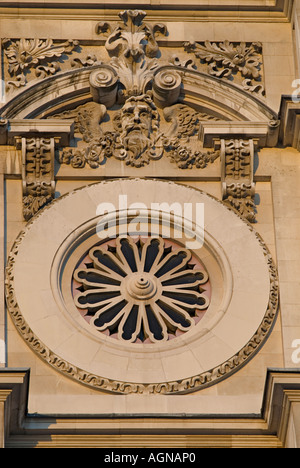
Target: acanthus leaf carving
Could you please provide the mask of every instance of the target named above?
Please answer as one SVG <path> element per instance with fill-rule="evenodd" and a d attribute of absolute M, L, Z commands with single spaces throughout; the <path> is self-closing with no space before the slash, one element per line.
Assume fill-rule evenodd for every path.
<path fill-rule="evenodd" d="M 30 39 L 22 38 L 17 40 L 6 38 L 1 41 L 4 46 L 4 52 L 7 58 L 9 74 L 14 78 L 14 81 L 9 81 L 8 85 L 12 85 L 18 87 L 25 86 L 27 82 L 26 75 L 33 69 L 35 69 L 36 76 L 42 78 L 46 76 L 55 74 L 60 68 L 59 62 L 53 60 L 61 58 L 64 54 L 68 54 L 72 52 L 79 42 L 75 40 L 68 40 L 64 42 L 54 42 L 53 39 Z"/>
<path fill-rule="evenodd" d="M 109 33 L 105 46 L 110 55 L 115 56 L 119 56 L 123 55 L 126 59 L 130 59 L 135 62 L 138 62 L 141 58 L 146 57 L 154 58 L 158 51 L 158 45 L 155 38 L 157 34 L 167 35 L 167 29 L 165 25 L 161 24 L 156 24 L 153 26 L 143 22 L 146 14 L 143 10 L 128 10 L 120 13 L 119 16 L 121 20 L 114 29 L 108 22 L 99 22 L 96 26 L 96 34 L 102 34 Z"/>
<path fill-rule="evenodd" d="M 166 35 L 168 30 L 165 25 L 161 24 L 149 25 L 143 21 L 147 13 L 140 10 L 128 10 L 120 13 L 119 16 L 122 21 L 113 26 L 106 22 L 101 22 L 97 24 L 96 29 L 97 34 L 108 36 L 105 45 L 107 51 L 112 58 L 109 64 L 116 70 L 122 87 L 119 91 L 123 96 L 123 100 L 133 95 L 145 94 L 148 90 L 147 86 L 152 79 L 154 71 L 159 67 L 159 63 L 156 58 L 159 48 L 156 39 L 157 34 Z M 99 73 L 102 72 L 100 67 Z"/>
<path fill-rule="evenodd" d="M 248 43 L 242 42 L 235 44 L 226 40 L 223 42 L 215 42 L 205 41 L 204 43 L 196 42 L 185 42 L 184 47 L 187 52 L 192 53 L 203 62 L 208 64 L 208 73 L 213 76 L 224 78 L 232 79 L 237 72 L 245 79 L 240 83 L 244 89 L 253 92 L 257 92 L 264 95 L 264 88 L 261 83 L 262 79 L 261 71 L 262 59 L 262 44 L 259 42 Z"/>

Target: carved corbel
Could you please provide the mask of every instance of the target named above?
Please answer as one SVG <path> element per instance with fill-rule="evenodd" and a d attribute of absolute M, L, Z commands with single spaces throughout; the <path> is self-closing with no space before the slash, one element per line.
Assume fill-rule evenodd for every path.
<path fill-rule="evenodd" d="M 16 145 L 17 149 L 21 149 L 22 159 L 23 202 L 23 215 L 26 222 L 44 206 L 54 198 L 55 191 L 54 172 L 54 162 L 55 146 L 58 141 L 53 137 L 16 137 Z"/>
<path fill-rule="evenodd" d="M 255 184 L 253 181 L 253 167 L 255 147 L 255 141 L 252 139 L 242 140 L 244 139 L 231 139 L 227 140 L 223 139 L 220 142 L 221 172 L 222 192 L 222 198 L 226 204 L 234 208 L 246 219 L 251 223 L 255 222 L 255 214 L 256 212 L 254 199 L 255 193 Z"/>
<path fill-rule="evenodd" d="M 45 205 L 53 199 L 55 194 L 54 165 L 56 147 L 61 147 L 69 145 L 74 135 L 74 124 L 73 120 L 61 119 L 11 119 L 6 124 L 6 140 L 4 144 L 15 145 L 17 150 L 21 150 L 22 166 L 21 172 L 23 184 L 23 213 L 24 219 L 28 221 L 35 214 Z"/>

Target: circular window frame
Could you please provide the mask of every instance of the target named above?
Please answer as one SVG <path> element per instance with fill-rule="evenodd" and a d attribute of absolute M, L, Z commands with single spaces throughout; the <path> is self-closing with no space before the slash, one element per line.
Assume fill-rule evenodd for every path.
<path fill-rule="evenodd" d="M 201 250 L 205 248 L 205 268 L 211 281 L 214 294 L 204 318 L 201 321 L 201 326 L 196 326 L 182 336 L 167 342 L 151 344 L 124 343 L 100 334 L 89 326 L 79 313 L 75 305 L 71 287 L 63 281 L 64 277 L 70 278 L 80 258 L 99 241 L 96 232 L 96 227 L 102 219 L 96 218 L 81 225 L 77 230 L 75 239 L 73 231 L 59 247 L 52 264 L 51 275 L 51 288 L 57 304 L 67 320 L 72 320 L 75 326 L 96 341 L 104 341 L 112 350 L 132 353 L 149 354 L 156 352 L 160 353 L 180 348 L 183 344 L 189 344 L 211 330 L 223 316 L 231 300 L 233 281 L 230 266 L 224 251 L 216 241 L 209 234 L 205 232 L 205 241 Z M 175 237 L 177 242 L 184 246 L 184 239 L 178 242 L 178 238 L 182 233 L 173 234 L 176 221 L 171 215 L 171 236 Z M 130 213 L 116 212 L 117 220 L 131 220 Z M 218 260 L 211 254 L 218 249 Z M 219 292 L 221 280 L 226 287 Z M 139 218 L 143 215 L 146 219 L 148 213 L 140 213 Z M 109 236 L 102 241 L 107 242 Z M 198 251 L 192 251 L 197 256 Z M 217 274 L 219 279 L 214 281 Z M 165 219 L 169 221 L 169 216 Z"/>
<path fill-rule="evenodd" d="M 197 390 L 216 383 L 241 368 L 260 348 L 269 334 L 276 318 L 278 306 L 278 289 L 276 268 L 266 245 L 250 224 L 245 221 L 231 209 L 213 197 L 193 188 L 163 181 L 144 181 L 138 180 L 122 181 L 122 190 L 141 189 L 141 184 L 156 184 L 156 188 L 149 187 L 150 193 L 164 193 L 169 201 L 174 200 L 175 193 L 183 200 L 196 200 L 206 203 L 207 208 L 213 208 L 215 212 L 210 221 L 216 233 L 218 223 L 226 222 L 235 222 L 237 228 L 249 237 L 249 241 L 259 257 L 259 264 L 264 263 L 263 282 L 268 285 L 268 291 L 262 292 L 264 309 L 260 308 L 257 326 L 249 338 L 232 353 L 228 349 L 221 360 L 217 355 L 215 365 L 199 365 L 199 373 L 191 371 L 193 366 L 186 366 L 187 360 L 198 348 L 202 354 L 206 346 L 212 350 L 213 344 L 211 331 L 221 325 L 221 329 L 231 304 L 235 303 L 235 277 L 237 272 L 232 273 L 232 262 L 228 258 L 228 252 L 211 232 L 210 225 L 205 232 L 205 245 L 218 264 L 220 271 L 226 280 L 226 290 L 217 306 L 217 313 L 211 315 L 212 322 L 204 327 L 205 322 L 200 321 L 192 330 L 173 340 L 160 344 L 124 344 L 107 337 L 101 338 L 105 343 L 97 357 L 113 360 L 104 362 L 101 372 L 83 359 L 77 359 L 62 346 L 55 346 L 46 334 L 40 333 L 39 319 L 28 313 L 30 305 L 26 285 L 22 284 L 26 259 L 31 257 L 31 265 L 41 269 L 40 259 L 32 259 L 35 236 L 35 226 L 39 227 L 38 231 L 42 235 L 43 229 L 47 229 L 47 236 L 51 236 L 51 229 L 58 229 L 57 237 L 48 255 L 48 267 L 51 258 L 51 275 L 48 274 L 49 289 L 45 297 L 50 298 L 50 291 L 56 307 L 55 321 L 61 323 L 70 333 L 70 343 L 79 332 L 81 343 L 87 340 L 99 342 L 99 336 L 91 337 L 91 331 L 82 323 L 70 317 L 69 309 L 65 307 L 59 282 L 62 278 L 62 264 L 71 258 L 76 245 L 86 251 L 86 241 L 91 242 L 99 217 L 90 215 L 95 212 L 96 201 L 95 194 L 98 193 L 98 201 L 108 189 L 115 193 L 114 181 L 95 184 L 74 191 L 54 201 L 29 222 L 16 240 L 8 259 L 6 274 L 6 297 L 8 309 L 18 330 L 32 349 L 57 370 L 79 382 L 98 389 L 115 393 L 184 393 Z M 71 221 L 59 229 L 59 224 L 69 212 L 70 206 L 78 201 L 80 196 L 85 204 L 94 200 L 91 209 L 76 217 L 76 213 L 70 216 Z M 120 366 L 133 355 L 134 372 L 118 373 L 115 369 L 111 372 L 113 366 L 112 362 L 121 359 Z M 153 369 L 146 373 L 141 364 L 143 359 L 149 361 L 151 355 L 152 368 L 159 364 L 161 370 Z M 176 362 L 180 368 L 173 372 L 174 378 L 167 378 L 166 365 Z M 244 255 L 254 268 L 253 252 Z M 244 305 L 243 291 L 238 291 L 240 308 Z M 249 288 L 258 281 L 251 276 Z M 149 203 L 149 195 L 143 199 Z M 224 338 L 218 335 L 218 343 Z M 73 262 L 79 257 L 74 254 Z M 57 222 L 53 223 L 53 214 Z"/>

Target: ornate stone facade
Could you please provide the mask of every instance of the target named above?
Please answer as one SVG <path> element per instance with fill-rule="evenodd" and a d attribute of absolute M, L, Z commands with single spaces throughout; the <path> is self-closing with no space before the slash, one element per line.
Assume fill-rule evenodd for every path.
<path fill-rule="evenodd" d="M 75 123 L 75 135 L 79 135 L 79 142 L 71 147 L 63 148 L 58 151 L 59 164 L 69 164 L 74 168 L 84 168 L 86 164 L 95 169 L 104 164 L 110 158 L 115 158 L 130 166 L 139 168 L 166 157 L 180 169 L 203 169 L 220 157 L 220 151 L 215 149 L 205 150 L 199 137 L 200 123 L 204 121 L 213 122 L 232 118 L 216 109 L 200 112 L 185 104 L 183 97 L 186 85 L 192 78 L 196 82 L 204 73 L 188 55 L 192 53 L 208 66 L 205 71 L 208 75 L 226 80 L 233 79 L 238 74 L 246 79 L 236 87 L 254 94 L 263 86 L 253 85 L 252 81 L 262 81 L 262 45 L 257 43 L 249 44 L 233 44 L 228 41 L 218 44 L 206 41 L 204 45 L 185 42 L 178 49 L 179 56 L 169 54 L 159 59 L 160 49 L 156 38 L 168 35 L 167 27 L 163 24 L 150 25 L 144 21 L 146 13 L 140 10 L 129 10 L 120 13 L 120 23 L 99 22 L 96 26 L 96 34 L 106 37 L 105 48 L 110 59 L 103 61 L 91 55 L 84 60 L 80 57 L 66 61 L 72 69 L 83 66 L 90 68 L 89 79 L 92 101 L 57 114 L 50 113 L 48 118 L 73 119 Z M 76 48 L 82 47 L 79 40 L 56 43 L 52 40 L 21 39 L 17 40 L 4 39 L 3 44 L 4 56 L 7 62 L 5 72 L 15 80 L 6 82 L 18 89 L 34 83 L 48 75 L 54 75 L 61 70 L 56 59 L 67 53 L 72 57 Z M 248 139 L 234 145 L 250 145 L 247 183 L 243 179 L 246 174 L 239 176 L 237 168 L 230 184 L 225 181 L 224 198 L 251 222 L 255 220 L 253 172 L 253 135 L 249 134 Z M 51 190 L 45 191 L 45 180 L 42 188 L 39 180 L 35 180 L 29 194 L 24 190 L 24 211 L 26 220 L 53 197 L 53 183 Z M 261 118 L 266 121 L 275 120 L 275 115 L 257 100 L 256 106 L 261 107 Z M 234 149 L 235 166 L 244 166 L 244 151 Z M 224 161 L 225 167 L 224 177 L 230 179 L 227 162 L 231 150 L 225 149 Z M 264 136 L 269 144 L 275 145 L 278 138 L 270 136 L 270 128 L 266 128 Z M 227 138 L 237 140 L 235 132 L 229 131 Z M 35 79 L 29 81 L 26 77 L 31 74 L 35 69 Z M 120 109 L 109 112 L 116 104 Z M 9 110 L 4 108 L 3 115 L 9 115 Z M 231 144 L 222 139 L 228 149 Z M 243 132 L 248 128 L 245 120 Z M 27 170 L 25 157 L 25 180 Z M 105 125 L 105 119 L 112 123 Z"/>
<path fill-rule="evenodd" d="M 256 446 L 299 446 L 298 402 L 300 325 L 297 316 L 300 229 L 298 219 L 299 134 L 298 57 L 298 2 L 291 0 L 262 1 L 241 0 L 238 8 L 229 1 L 180 5 L 175 1 L 121 11 L 109 0 L 104 11 L 92 1 L 56 9 L 48 0 L 42 13 L 34 3 L 17 7 L 14 0 L 0 7 L 1 54 L 0 163 L 0 219 L 3 227 L 1 263 L 4 295 L 0 301 L 0 415 L 7 425 L 1 429 L 4 447 L 43 446 L 130 446 L 125 434 L 131 433 L 137 445 Z M 48 416 L 49 428 L 41 430 L 31 413 Z M 145 417 L 151 438 L 143 439 Z M 9 409 L 19 404 L 18 417 Z M 69 427 L 63 427 L 62 417 L 68 417 Z M 31 398 L 26 401 L 26 384 Z"/>

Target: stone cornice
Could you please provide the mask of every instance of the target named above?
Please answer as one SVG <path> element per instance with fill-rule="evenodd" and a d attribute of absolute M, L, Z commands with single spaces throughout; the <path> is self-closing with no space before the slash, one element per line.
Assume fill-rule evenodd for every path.
<path fill-rule="evenodd" d="M 133 1 L 126 2 L 126 6 L 131 9 L 142 8 L 147 11 L 149 21 L 179 21 L 234 21 L 238 19 L 242 21 L 259 22 L 263 21 L 272 22 L 283 22 L 290 21 L 294 0 L 274 0 L 270 2 L 263 0 L 242 0 L 235 5 L 229 0 L 214 0 L 208 6 L 206 0 L 188 0 L 182 8 L 182 3 L 177 0 L 170 1 L 165 4 L 150 0 L 140 3 Z M 41 17 L 51 19 L 63 18 L 97 19 L 116 20 L 122 4 L 109 0 L 105 2 L 104 8 L 100 8 L 97 0 L 76 1 L 48 0 L 43 1 L 39 0 L 26 1 L 18 0 L 2 1 L 0 8 L 0 17 L 21 17 L 34 18 Z"/>
<path fill-rule="evenodd" d="M 214 415 L 196 414 L 183 415 L 179 414 L 126 414 L 70 415 L 31 415 L 26 413 L 26 402 L 23 396 L 23 403 L 20 408 L 17 424 L 10 425 L 7 419 L 9 430 L 6 437 L 5 448 L 65 448 L 80 447 L 84 448 L 101 447 L 132 447 L 132 443 L 137 447 L 187 447 L 182 444 L 190 443 L 192 447 L 227 448 L 288 448 L 286 444 L 287 429 L 290 420 L 291 404 L 299 403 L 300 391 L 299 369 L 269 369 L 267 373 L 261 414 Z M 10 389 L 13 381 L 22 374 L 16 376 L 16 370 L 5 369 L 0 372 L 0 382 L 4 379 L 6 383 L 3 388 Z M 23 383 L 23 393 L 28 388 L 22 377 L 16 382 Z M 161 428 L 168 430 L 168 434 L 161 434 Z M 92 436 L 87 432 L 92 430 Z M 133 420 L 135 429 L 132 429 Z M 131 433 L 126 432 L 131 428 Z M 27 370 L 26 375 L 30 376 Z"/>

